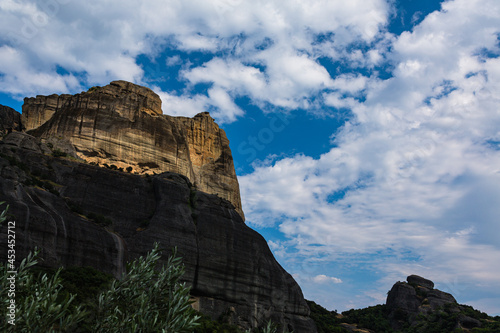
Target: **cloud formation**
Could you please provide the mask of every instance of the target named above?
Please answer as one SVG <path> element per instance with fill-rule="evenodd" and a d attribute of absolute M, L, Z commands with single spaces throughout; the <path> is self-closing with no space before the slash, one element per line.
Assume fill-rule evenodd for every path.
<path fill-rule="evenodd" d="M 194 105 L 212 110 L 221 121 L 232 122 L 244 113 L 232 101 L 239 96 L 249 96 L 257 105 L 293 109 L 300 107 L 308 108 L 311 98 L 334 84 L 328 72 L 317 61 L 326 49 L 330 57 L 355 41 L 370 42 L 379 34 L 379 28 L 386 23 L 389 5 L 384 1 L 352 1 L 348 3 L 320 0 L 283 2 L 277 1 L 214 0 L 209 2 L 198 0 L 165 2 L 157 0 L 150 0 L 141 2 L 108 0 L 94 4 L 69 0 L 51 0 L 46 2 L 5 0 L 0 5 L 0 52 L 7 60 L 0 65 L 0 91 L 23 97 L 36 94 L 78 92 L 85 87 L 121 79 L 148 84 L 147 74 L 135 59 L 142 54 L 154 59 L 165 47 L 186 52 L 202 52 L 213 55 L 213 59 L 201 64 L 187 66 L 180 74 L 181 79 L 192 85 L 203 82 L 213 85 L 212 89 L 202 94 L 185 91 L 162 91 L 158 85 L 152 85 L 166 100 L 165 105 L 173 108 L 176 115 L 181 113 L 180 105 L 188 105 L 184 115 L 192 115 L 189 99 L 195 99 Z M 325 36 L 321 42 L 319 36 Z"/>
<path fill-rule="evenodd" d="M 326 118 L 339 109 L 348 109 L 351 117 L 332 137 L 329 151 L 316 158 L 304 154 L 270 159 L 255 166 L 254 172 L 240 178 L 244 209 L 250 226 L 278 228 L 286 239 L 269 243 L 275 254 L 304 282 L 305 295 L 318 295 L 321 283 L 328 282 L 338 304 L 324 303 L 325 307 L 353 307 L 382 302 L 390 285 L 408 274 L 422 274 L 456 295 L 471 300 L 482 309 L 494 309 L 491 299 L 500 299 L 499 269 L 500 251 L 498 218 L 500 211 L 500 101 L 497 93 L 500 89 L 500 6 L 496 0 L 455 0 L 442 2 L 442 8 L 421 19 L 419 12 L 412 17 L 413 29 L 394 36 L 386 29 L 393 12 L 392 1 L 270 0 L 205 0 L 161 1 L 102 0 L 97 3 L 71 0 L 26 1 L 0 0 L 0 92 L 19 98 L 38 94 L 73 93 L 120 78 L 149 86 L 160 95 L 168 114 L 192 116 L 208 109 L 220 124 L 235 122 L 246 115 L 237 99 L 245 98 L 265 112 L 304 110 Z M 345 292 L 360 279 L 349 274 L 352 268 L 364 267 L 366 274 L 374 277 L 363 294 L 352 300 Z M 162 65 L 152 68 L 142 64 L 140 58 Z M 174 87 L 163 84 L 168 77 L 177 83 Z M 336 282 L 342 281 L 343 290 L 335 289 Z"/>
<path fill-rule="evenodd" d="M 364 295 L 383 302 L 384 294 L 393 283 L 407 274 L 420 274 L 446 286 L 456 276 L 460 285 L 483 284 L 485 293 L 500 289 L 499 276 L 500 268 L 492 263 L 500 261 L 499 215 L 500 211 L 500 153 L 499 149 L 500 101 L 496 93 L 500 89 L 499 64 L 500 6 L 493 1 L 456 1 L 443 2 L 443 9 L 429 15 L 411 31 L 392 38 L 390 52 L 380 51 L 393 64 L 392 77 L 388 79 L 343 75 L 334 79 L 334 86 L 341 90 L 326 93 L 325 103 L 335 106 L 349 106 L 354 115 L 333 138 L 333 148 L 317 159 L 302 155 L 281 159 L 267 165 L 256 166 L 255 172 L 240 178 L 247 220 L 257 226 L 277 226 L 288 238 L 287 246 L 299 251 L 288 256 L 314 257 L 342 265 L 349 261 L 361 263 L 370 258 L 369 267 L 380 272 L 382 285 L 377 296 Z M 351 97 L 362 90 L 365 97 L 364 101 Z M 474 297 L 465 291 L 455 287 L 461 297 Z"/>

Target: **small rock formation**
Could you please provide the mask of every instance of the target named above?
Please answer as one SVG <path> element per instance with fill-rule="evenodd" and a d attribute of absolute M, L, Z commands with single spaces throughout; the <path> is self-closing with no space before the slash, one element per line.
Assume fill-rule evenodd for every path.
<path fill-rule="evenodd" d="M 0 136 L 10 133 L 14 131 L 22 131 L 23 129 L 21 118 L 21 114 L 13 109 L 6 106 L 0 105 Z"/>
<path fill-rule="evenodd" d="M 162 114 L 161 101 L 158 95 L 148 88 L 140 86 L 124 81 L 115 81 L 104 87 L 95 87 L 86 92 L 74 95 L 54 95 L 25 98 L 22 112 L 22 122 L 29 133 L 66 152 L 71 154 L 69 146 L 74 148 L 75 155 L 89 163 L 120 169 L 139 174 L 158 174 L 169 171 L 185 175 L 201 191 L 217 195 L 231 202 L 243 218 L 239 189 L 228 138 L 206 111 L 192 118 L 174 117 Z"/>
<path fill-rule="evenodd" d="M 461 314 L 461 307 L 452 295 L 434 288 L 434 282 L 416 275 L 411 275 L 407 277 L 407 282 L 396 282 L 388 294 L 386 303 L 389 313 L 389 318 L 394 329 L 398 330 L 408 324 L 411 326 L 417 326 L 422 322 L 426 322 L 421 318 L 429 318 L 430 316 L 442 313 L 442 317 L 456 315 L 456 328 L 466 328 L 468 329 L 481 326 L 481 323 L 477 320 Z"/>

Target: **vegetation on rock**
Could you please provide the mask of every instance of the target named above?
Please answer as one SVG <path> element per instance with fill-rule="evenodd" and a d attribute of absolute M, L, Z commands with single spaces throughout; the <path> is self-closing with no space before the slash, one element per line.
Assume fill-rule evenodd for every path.
<path fill-rule="evenodd" d="M 440 309 L 432 312 L 431 316 L 420 316 L 415 324 L 411 325 L 409 323 L 405 326 L 398 329 L 392 329 L 389 317 L 389 310 L 386 305 L 377 305 L 362 309 L 352 309 L 344 312 L 340 315 L 336 312 L 330 311 L 311 301 L 307 301 L 311 310 L 311 316 L 317 325 L 319 333 L 356 332 L 356 329 L 363 332 L 388 333 L 435 333 L 468 332 L 477 333 L 488 332 L 492 333 L 496 332 L 500 332 L 500 316 L 492 317 L 467 305 L 460 305 L 460 312 L 453 312 L 451 306 L 444 306 Z M 467 316 L 481 321 L 481 327 L 470 328 L 464 327 L 457 327 L 457 318 Z M 346 323 L 350 325 L 351 329 L 346 329 Z"/>

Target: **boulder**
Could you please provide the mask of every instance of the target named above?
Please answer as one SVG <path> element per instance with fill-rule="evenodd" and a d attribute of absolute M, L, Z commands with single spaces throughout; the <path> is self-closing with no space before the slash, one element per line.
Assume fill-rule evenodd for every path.
<path fill-rule="evenodd" d="M 433 289 L 434 287 L 434 283 L 430 280 L 424 278 L 417 275 L 411 275 L 407 277 L 407 282 L 411 285 L 421 286 L 429 289 Z"/>

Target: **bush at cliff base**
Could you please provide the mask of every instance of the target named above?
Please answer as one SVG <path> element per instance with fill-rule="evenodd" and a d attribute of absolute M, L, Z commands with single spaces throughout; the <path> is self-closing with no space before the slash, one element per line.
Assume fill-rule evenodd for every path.
<path fill-rule="evenodd" d="M 33 268 L 37 263 L 38 249 L 31 253 L 16 268 L 18 274 L 8 273 L 13 270 L 6 264 L 0 266 L 0 332 L 73 332 L 86 331 L 85 327 L 95 332 L 193 332 L 199 318 L 190 305 L 189 296 L 189 288 L 179 281 L 185 271 L 180 259 L 175 252 L 168 259 L 166 265 L 159 270 L 155 269 L 160 256 L 159 247 L 156 243 L 151 252 L 129 264 L 128 270 L 121 280 L 114 280 L 109 288 L 100 294 L 92 306 L 75 305 L 75 295 L 64 292 L 60 275 L 62 267 L 53 274 L 43 273 L 37 274 Z M 0 215 L 0 224 L 6 220 L 6 208 Z M 10 281 L 15 281 L 13 286 Z"/>
<path fill-rule="evenodd" d="M 189 288 L 183 283 L 179 282 L 184 273 L 184 267 L 181 263 L 181 258 L 176 256 L 176 251 L 169 257 L 165 266 L 159 271 L 154 270 L 160 257 L 159 247 L 156 243 L 153 249 L 145 258 L 141 257 L 130 264 L 126 273 L 122 279 L 113 281 L 110 288 L 99 296 L 93 327 L 94 332 L 107 332 L 115 330 L 121 332 L 191 332 L 196 326 L 199 318 L 191 306 Z"/>

